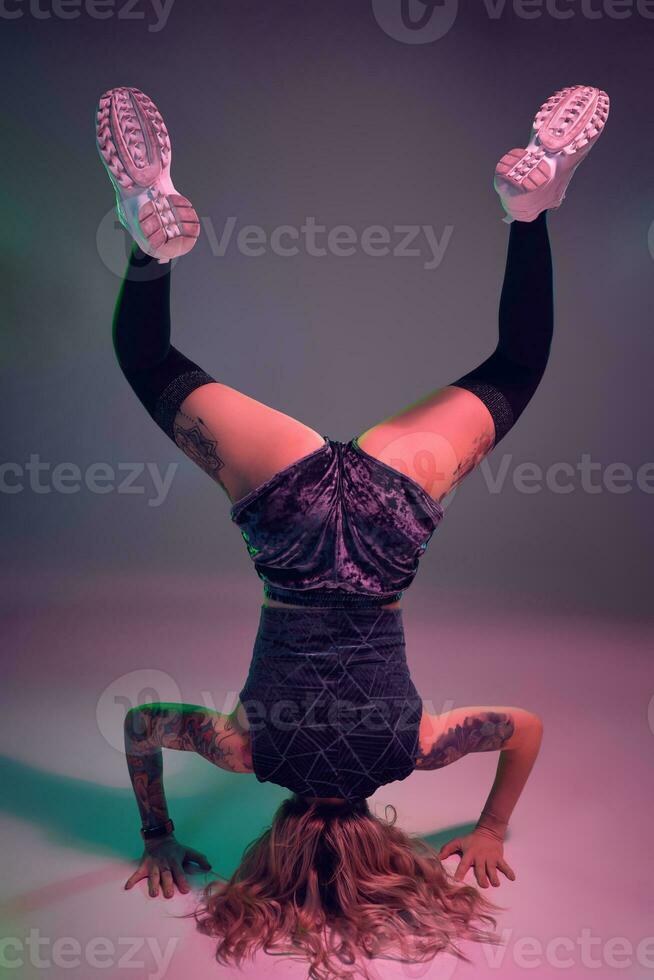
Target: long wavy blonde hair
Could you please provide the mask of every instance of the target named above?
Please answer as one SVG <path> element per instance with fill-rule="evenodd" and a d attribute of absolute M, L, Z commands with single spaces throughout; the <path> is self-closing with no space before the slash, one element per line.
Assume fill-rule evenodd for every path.
<path fill-rule="evenodd" d="M 281 803 L 269 828 L 247 847 L 240 865 L 230 878 L 213 881 L 203 890 L 201 902 L 193 914 L 201 932 L 219 939 L 215 955 L 218 963 L 240 965 L 259 952 L 300 956 L 308 960 L 310 980 L 371 976 L 361 961 L 382 956 L 411 963 L 428 961 L 444 951 L 470 962 L 457 943 L 462 940 L 499 943 L 493 913 L 501 908 L 483 897 L 475 887 L 455 882 L 430 845 L 396 827 L 396 810 L 389 806 L 393 819 L 383 819 L 372 813 L 365 799 L 340 806 L 294 796 Z"/>

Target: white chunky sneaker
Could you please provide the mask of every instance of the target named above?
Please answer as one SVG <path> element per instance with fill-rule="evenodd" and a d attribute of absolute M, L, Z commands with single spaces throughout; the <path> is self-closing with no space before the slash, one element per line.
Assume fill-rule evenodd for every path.
<path fill-rule="evenodd" d="M 150 98 L 136 88 L 118 87 L 108 91 L 100 98 L 96 116 L 96 137 L 97 147 L 116 192 L 117 212 L 121 222 L 144 252 L 164 262 L 189 251 L 194 246 L 200 231 L 199 219 L 189 200 L 177 192 L 170 178 L 171 148 L 169 136 L 161 115 Z"/>
<path fill-rule="evenodd" d="M 601 134 L 609 114 L 609 98 L 605 91 L 589 86 L 577 85 L 559 90 L 541 106 L 534 119 L 529 143 L 526 148 L 513 149 L 501 158 L 495 169 L 494 184 L 506 213 L 505 222 L 510 223 L 514 220 L 532 222 L 543 210 L 558 208 L 565 196 L 571 177 Z"/>

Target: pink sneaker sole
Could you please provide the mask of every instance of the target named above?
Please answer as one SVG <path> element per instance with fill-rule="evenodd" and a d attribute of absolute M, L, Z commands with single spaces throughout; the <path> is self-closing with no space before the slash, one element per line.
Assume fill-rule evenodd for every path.
<path fill-rule="evenodd" d="M 610 102 L 607 94 L 602 90 L 588 86 L 573 86 L 558 91 L 540 107 L 533 122 L 530 141 L 527 147 L 514 149 L 503 156 L 496 166 L 494 183 L 509 218 L 531 221 L 544 209 L 558 207 L 562 202 L 572 175 L 601 134 L 608 118 Z"/>
<path fill-rule="evenodd" d="M 122 223 L 145 252 L 161 260 L 168 260 L 190 251 L 199 237 L 200 225 L 198 217 L 190 201 L 176 191 L 170 178 L 171 144 L 163 118 L 150 98 L 136 88 L 119 87 L 108 91 L 100 99 L 96 117 L 96 137 L 98 149 L 116 192 L 118 214 Z"/>

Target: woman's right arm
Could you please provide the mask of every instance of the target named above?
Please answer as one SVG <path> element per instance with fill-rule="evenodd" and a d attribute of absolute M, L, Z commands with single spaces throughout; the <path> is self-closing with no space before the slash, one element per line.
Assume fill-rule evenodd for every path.
<path fill-rule="evenodd" d="M 152 703 L 129 709 L 124 722 L 125 749 L 128 768 L 142 822 L 142 829 L 146 831 L 166 824 L 169 817 L 163 782 L 163 748 L 197 752 L 215 765 L 234 772 L 252 772 L 249 737 L 239 726 L 236 714 L 225 715 L 201 706 L 172 703 Z M 148 878 L 150 896 L 156 897 L 161 883 L 164 897 L 172 897 L 175 882 L 181 892 L 189 891 L 183 871 L 184 861 L 192 861 L 207 870 L 211 867 L 204 856 L 177 841 L 172 833 L 146 841 L 139 867 L 126 884 L 127 889 L 143 878 Z"/>

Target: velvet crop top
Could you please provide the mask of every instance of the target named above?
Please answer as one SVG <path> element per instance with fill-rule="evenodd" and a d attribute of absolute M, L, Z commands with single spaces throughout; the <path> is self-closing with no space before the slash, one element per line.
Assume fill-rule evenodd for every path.
<path fill-rule="evenodd" d="M 443 516 L 443 509 L 416 481 L 365 452 L 354 439 L 346 443 L 324 437 L 324 445 L 288 466 L 234 504 L 230 518 L 238 525 L 267 596 L 282 602 L 337 607 L 352 604 L 381 604 L 398 600 L 414 578 L 420 559 Z"/>

